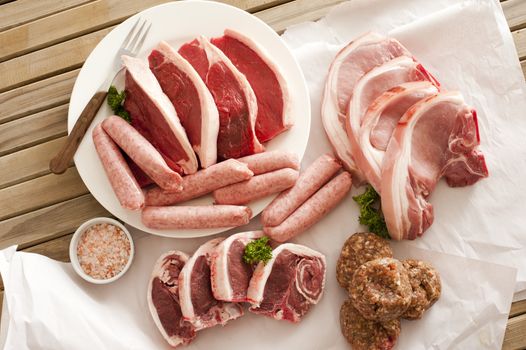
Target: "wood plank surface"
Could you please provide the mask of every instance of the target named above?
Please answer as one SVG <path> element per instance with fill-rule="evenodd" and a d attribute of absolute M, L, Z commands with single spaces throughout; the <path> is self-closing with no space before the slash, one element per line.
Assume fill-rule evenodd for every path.
<path fill-rule="evenodd" d="M 522 60 L 526 59 L 526 28 L 513 32 L 513 36 L 515 44 L 518 54 L 520 60 Z"/>
<path fill-rule="evenodd" d="M 44 142 L 57 138 L 61 136 L 67 135 L 67 119 L 68 105 L 62 105 L 19 119 L 14 120 L 0 125 L 0 156 L 10 153 Z"/>
<path fill-rule="evenodd" d="M 58 176 L 53 174 L 47 175 L 12 186 L 0 190 L 0 220 L 4 220 L 15 216 L 20 215 L 51 205 L 65 201 L 82 195 L 88 193 L 88 191 L 77 172 L 76 168 L 70 168 L 63 174 Z M 1 226 L 6 225 L 3 222 Z"/>
<path fill-rule="evenodd" d="M 13 153 L 0 157 L 0 189 L 7 187 L 50 173 L 49 166 L 50 156 L 56 154 L 65 142 L 66 137 L 61 137 L 56 139 Z M 74 165 L 72 161 L 71 166 Z"/>
<path fill-rule="evenodd" d="M 502 349 L 505 350 L 511 350 L 526 349 L 526 314 L 525 314 L 509 319 L 507 326 Z"/>
<path fill-rule="evenodd" d="M 526 1 L 522 0 L 509 0 L 501 4 L 509 26 L 511 31 L 514 31 L 526 27 Z"/>
<path fill-rule="evenodd" d="M 509 317 L 511 318 L 519 315 L 526 314 L 526 300 L 521 300 L 523 301 L 519 301 L 512 304 Z"/>
<path fill-rule="evenodd" d="M 2 31 L 37 19 L 89 2 L 94 0 L 17 0 L 16 2 L 12 2 L 2 6 L 0 13 L 0 31 Z"/>
<path fill-rule="evenodd" d="M 22 250 L 26 252 L 34 253 L 43 255 L 55 260 L 63 262 L 70 262 L 69 255 L 69 245 L 73 234 L 71 233 L 42 243 Z"/>

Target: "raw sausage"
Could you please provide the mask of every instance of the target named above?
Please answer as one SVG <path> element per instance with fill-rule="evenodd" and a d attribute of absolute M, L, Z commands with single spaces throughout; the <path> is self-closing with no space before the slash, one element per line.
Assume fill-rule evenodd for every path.
<path fill-rule="evenodd" d="M 280 224 L 290 215 L 303 203 L 324 185 L 341 167 L 341 163 L 331 154 L 324 154 L 315 160 L 300 176 L 294 187 L 289 190 L 282 193 L 269 204 L 262 213 L 261 219 L 263 226 L 276 226 Z"/>
<path fill-rule="evenodd" d="M 117 116 L 110 116 L 101 123 L 104 130 L 112 139 L 153 181 L 166 191 L 177 192 L 182 191 L 182 180 L 181 176 L 169 167 L 161 155 L 145 137 L 123 119 Z"/>
<path fill-rule="evenodd" d="M 252 214 L 251 208 L 243 206 L 219 205 L 209 205 L 207 206 L 181 206 L 159 207 L 146 207 L 142 212 L 142 221 L 145 226 L 156 229 L 199 229 L 210 228 L 231 227 L 240 226 L 248 223 Z"/>
<path fill-rule="evenodd" d="M 343 172 L 328 183 L 306 201 L 284 221 L 280 225 L 273 227 L 264 227 L 264 233 L 274 240 L 280 242 L 284 242 L 306 230 L 320 220 L 340 202 L 350 190 L 352 184 L 351 175 L 347 172 Z"/>
<path fill-rule="evenodd" d="M 246 181 L 221 188 L 213 192 L 214 199 L 216 204 L 233 204 L 235 205 L 246 204 L 252 201 L 284 190 L 293 186 L 299 175 L 298 171 L 288 168 L 286 168 L 255 176 Z"/>
<path fill-rule="evenodd" d="M 283 151 L 268 151 L 240 158 L 238 160 L 247 164 L 250 170 L 256 175 L 265 173 L 284 168 L 290 168 L 298 171 L 300 167 L 298 157 L 295 153 Z"/>
<path fill-rule="evenodd" d="M 252 177 L 253 173 L 249 169 L 247 165 L 234 159 L 230 159 L 216 164 L 190 175 L 185 176 L 182 183 L 183 191 L 178 193 L 169 193 L 158 187 L 154 187 L 146 192 L 146 205 L 151 206 L 161 206 L 179 203 L 204 195 L 222 187 L 246 180 Z"/>
<path fill-rule="evenodd" d="M 99 123 L 94 129 L 92 133 L 93 142 L 111 185 L 122 207 L 132 210 L 139 210 L 144 207 L 145 202 L 143 193 L 119 149 L 109 136 L 105 132 Z"/>

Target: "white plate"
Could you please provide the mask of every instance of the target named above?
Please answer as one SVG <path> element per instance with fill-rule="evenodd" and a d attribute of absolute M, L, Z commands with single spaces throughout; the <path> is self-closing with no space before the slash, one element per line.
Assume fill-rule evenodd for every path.
<path fill-rule="evenodd" d="M 110 71 L 119 46 L 138 17 L 146 18 L 153 24 L 139 57 L 146 58 L 149 53 L 161 40 L 165 40 L 177 49 L 184 43 L 200 35 L 211 37 L 221 36 L 225 28 L 237 30 L 251 38 L 267 50 L 276 63 L 281 67 L 289 86 L 291 99 L 292 115 L 295 119 L 295 124 L 291 129 L 266 144 L 267 150 L 283 149 L 295 152 L 301 159 L 305 151 L 309 135 L 310 125 L 310 99 L 303 74 L 291 52 L 278 35 L 266 24 L 251 14 L 231 6 L 214 2 L 198 1 L 186 1 L 169 3 L 150 8 L 128 19 L 112 30 L 96 47 L 87 59 L 80 72 L 72 92 L 68 116 L 68 128 L 69 132 L 89 99 L 108 75 L 115 74 Z M 215 234 L 226 230 L 227 228 L 196 230 L 156 230 L 145 227 L 141 222 L 140 213 L 127 210 L 121 207 L 111 187 L 94 147 L 91 135 L 92 128 L 112 113 L 105 102 L 82 142 L 74 158 L 77 169 L 86 186 L 97 200 L 112 214 L 123 221 L 143 231 L 167 237 L 195 237 Z M 270 196 L 250 204 L 254 216 L 261 212 L 274 196 Z M 190 205 L 212 204 L 212 197 L 208 196 L 186 203 Z"/>

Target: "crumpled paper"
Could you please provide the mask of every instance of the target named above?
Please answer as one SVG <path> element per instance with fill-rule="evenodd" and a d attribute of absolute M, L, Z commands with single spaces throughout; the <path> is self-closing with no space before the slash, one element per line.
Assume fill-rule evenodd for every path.
<path fill-rule="evenodd" d="M 441 299 L 418 321 L 404 321 L 397 349 L 500 349 L 517 276 L 514 266 L 519 267 L 517 290 L 524 288 L 525 277 L 523 223 L 520 205 L 525 186 L 520 177 L 525 169 L 526 138 L 522 141 L 520 129 L 525 127 L 520 114 L 524 109 L 524 84 L 511 39 L 501 12 L 493 1 L 470 1 L 461 3 L 451 0 L 420 1 L 416 0 L 355 0 L 337 8 L 318 23 L 307 23 L 290 29 L 283 35 L 304 69 L 312 103 L 312 130 L 302 166 L 307 166 L 318 156 L 330 149 L 319 116 L 321 94 L 328 64 L 341 45 L 367 30 L 391 31 L 450 89 L 457 88 L 479 109 L 483 147 L 492 177 L 466 189 L 449 189 L 441 183 L 431 200 L 436 206 L 436 222 L 423 238 L 413 242 L 392 242 L 395 256 L 421 258 L 433 264 L 442 275 L 443 291 Z M 178 249 L 191 253 L 208 238 L 182 240 L 157 237 L 132 230 L 136 249 L 135 260 L 125 276 L 111 285 L 92 285 L 77 276 L 69 264 L 60 263 L 38 255 L 15 252 L 14 246 L 0 252 L 0 268 L 5 288 L 0 338 L 8 349 L 169 349 L 151 319 L 146 302 L 146 290 L 152 267 L 159 255 L 171 249 Z M 327 282 L 324 297 L 297 325 L 277 321 L 258 315 L 249 314 L 224 326 L 202 331 L 188 349 L 344 349 L 349 348 L 339 329 L 339 309 L 347 295 L 336 283 L 335 266 L 342 244 L 350 234 L 364 230 L 357 222 L 358 210 L 350 196 L 323 220 L 294 241 L 320 251 L 327 256 Z M 250 224 L 225 234 L 260 228 L 257 216 Z"/>

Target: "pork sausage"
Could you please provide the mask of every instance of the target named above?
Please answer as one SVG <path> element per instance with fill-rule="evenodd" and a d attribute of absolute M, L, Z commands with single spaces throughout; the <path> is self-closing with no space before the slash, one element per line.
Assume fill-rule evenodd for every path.
<path fill-rule="evenodd" d="M 276 226 L 280 224 L 290 215 L 303 203 L 324 185 L 341 167 L 341 163 L 330 154 L 324 154 L 315 160 L 300 176 L 294 187 L 289 190 L 282 193 L 271 202 L 262 212 L 261 219 L 263 226 Z"/>
<path fill-rule="evenodd" d="M 280 242 L 284 242 L 306 230 L 320 220 L 340 202 L 350 190 L 352 183 L 351 176 L 348 172 L 344 172 L 337 176 L 319 190 L 311 197 L 306 201 L 278 226 L 272 227 L 264 227 L 264 233 L 274 240 Z"/>
<path fill-rule="evenodd" d="M 154 187 L 146 192 L 146 206 L 161 206 L 179 203 L 204 195 L 222 187 L 246 180 L 252 177 L 253 173 L 249 169 L 246 164 L 233 159 L 230 159 L 216 164 L 190 175 L 185 176 L 182 183 L 183 191 L 178 193 L 169 193 L 158 187 Z"/>
<path fill-rule="evenodd" d="M 133 175 L 121 152 L 117 146 L 102 128 L 99 123 L 92 132 L 92 136 L 95 147 L 103 166 L 112 187 L 122 207 L 132 210 L 139 210 L 144 207 L 145 200 L 144 195 L 139 185 Z"/>
<path fill-rule="evenodd" d="M 259 199 L 274 193 L 280 192 L 293 186 L 299 175 L 298 171 L 288 168 L 286 168 L 255 176 L 246 181 L 224 187 L 214 191 L 213 194 L 216 204 L 230 204 L 237 205 L 246 204 L 254 200 Z"/>
<path fill-rule="evenodd" d="M 294 153 L 285 151 L 281 151 L 272 151 L 264 152 L 240 158 L 238 160 L 247 164 L 250 170 L 256 175 L 265 173 L 284 168 L 290 168 L 298 171 L 300 167 L 298 156 Z"/>
<path fill-rule="evenodd" d="M 209 228 L 232 227 L 240 226 L 248 223 L 252 214 L 251 208 L 243 206 L 219 205 L 209 205 L 207 206 L 180 206 L 158 207 L 146 207 L 142 212 L 142 221 L 145 226 L 156 229 L 200 229 Z"/>
<path fill-rule="evenodd" d="M 169 167 L 161 155 L 147 139 L 143 136 L 132 126 L 123 119 L 117 116 L 110 116 L 101 123 L 104 130 L 112 139 L 153 181 L 166 191 L 174 192 L 178 192 L 182 190 L 182 179 L 180 175 Z"/>

